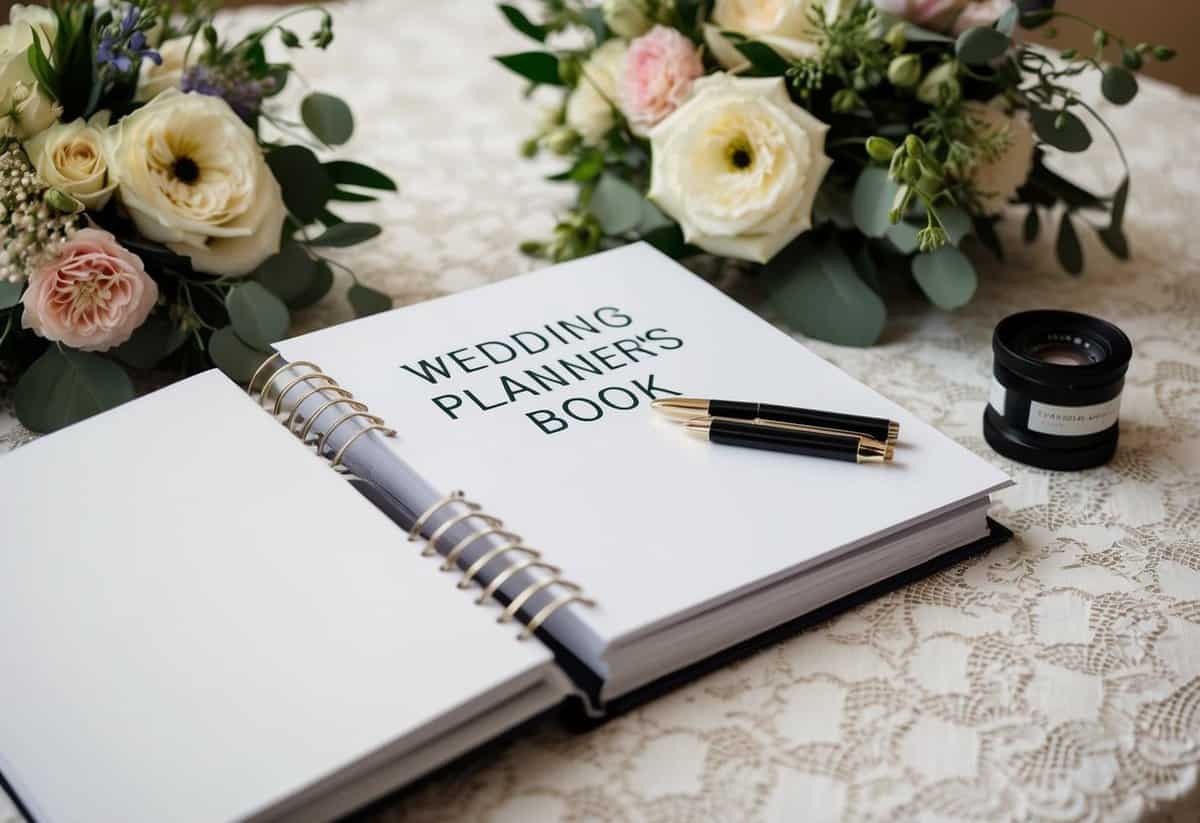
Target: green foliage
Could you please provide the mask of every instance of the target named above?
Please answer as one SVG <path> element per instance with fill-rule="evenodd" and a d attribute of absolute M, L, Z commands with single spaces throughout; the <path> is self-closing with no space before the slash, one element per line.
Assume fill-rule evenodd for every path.
<path fill-rule="evenodd" d="M 51 432 L 116 406 L 134 397 L 133 385 L 127 373 L 117 364 L 97 354 L 61 348 L 52 344 L 25 372 L 18 381 L 13 394 L 15 412 L 21 423 L 35 432 Z"/>
<path fill-rule="evenodd" d="M 280 252 L 265 260 L 252 275 L 253 279 L 289 306 L 293 306 L 307 294 L 317 277 L 318 262 L 298 243 L 288 240 L 281 245 Z"/>
<path fill-rule="evenodd" d="M 20 302 L 24 288 L 23 284 L 0 279 L 0 310 L 4 310 L 16 305 Z"/>
<path fill-rule="evenodd" d="M 232 326 L 226 326 L 213 332 L 208 341 L 208 352 L 214 364 L 233 380 L 239 383 L 247 383 L 262 364 L 270 355 L 269 350 L 254 348 L 239 338 Z"/>
<path fill-rule="evenodd" d="M 613 175 L 605 175 L 600 180 L 592 194 L 588 209 L 597 218 L 606 235 L 621 235 L 634 229 L 642 218 L 643 195 L 628 184 Z"/>
<path fill-rule="evenodd" d="M 859 176 L 855 185 L 852 201 L 852 213 L 855 224 L 864 235 L 877 238 L 884 236 L 891 224 L 889 215 L 891 207 L 899 188 L 884 169 L 876 167 L 866 167 Z"/>
<path fill-rule="evenodd" d="M 125 364 L 135 369 L 149 369 L 156 366 L 180 348 L 188 339 L 188 331 L 178 322 L 162 311 L 157 311 L 150 316 L 144 324 L 134 331 L 129 340 L 112 351 L 112 355 Z"/>
<path fill-rule="evenodd" d="M 324 143 L 331 146 L 341 145 L 349 140 L 354 130 L 354 120 L 349 106 L 341 99 L 332 95 L 315 92 L 305 97 L 301 105 L 301 113 L 304 123 L 315 136 Z"/>
<path fill-rule="evenodd" d="M 499 9 L 511 25 L 518 31 L 539 42 L 544 42 L 549 32 L 546 27 L 532 22 L 516 7 L 506 4 L 500 4 Z"/>
<path fill-rule="evenodd" d="M 1070 111 L 1053 111 L 1041 108 L 1033 108 L 1030 113 L 1033 125 L 1038 137 L 1050 145 L 1063 151 L 1074 153 L 1085 151 L 1092 144 L 1092 137 L 1082 120 Z"/>
<path fill-rule="evenodd" d="M 319 235 L 307 243 L 312 246 L 347 247 L 365 242 L 381 234 L 382 230 L 378 225 L 369 223 L 342 222 L 335 225 L 332 225 Z"/>
<path fill-rule="evenodd" d="M 534 51 L 503 55 L 495 57 L 498 63 L 535 84 L 558 86 L 564 84 L 559 72 L 559 61 L 556 56 L 547 52 L 538 52 Z"/>
<path fill-rule="evenodd" d="M 360 284 L 354 284 L 347 293 L 348 301 L 354 310 L 356 317 L 363 317 L 392 309 L 392 300 L 388 295 Z"/>
<path fill-rule="evenodd" d="M 977 289 L 977 274 L 971 263 L 963 253 L 952 246 L 944 246 L 934 251 L 915 255 L 912 259 L 912 273 L 914 279 L 932 303 L 945 310 L 953 310 L 968 304 Z"/>
<path fill-rule="evenodd" d="M 1060 264 L 1068 272 L 1073 275 L 1078 275 L 1082 273 L 1084 264 L 1082 248 L 1071 219 L 1071 211 L 1064 211 L 1061 217 L 1056 242 L 1056 253 Z"/>
<path fill-rule="evenodd" d="M 1122 66 L 1113 65 L 1107 67 L 1102 74 L 1101 88 L 1104 96 L 1111 102 L 1118 105 L 1125 105 L 1134 99 L 1138 90 L 1137 80 L 1131 72 Z"/>
<path fill-rule="evenodd" d="M 311 150 L 305 147 L 292 145 L 273 149 L 265 156 L 274 176 L 281 186 L 284 201 L 291 215 L 306 225 L 319 217 L 333 192 L 333 185 L 329 174 Z"/>
<path fill-rule="evenodd" d="M 273 343 L 285 337 L 290 323 L 290 315 L 284 302 L 270 292 L 259 282 L 251 280 L 239 284 L 230 290 L 225 300 L 230 322 L 238 337 L 253 348 L 265 350 Z"/>
<path fill-rule="evenodd" d="M 995 28 L 977 26 L 968 29 L 959 36 L 955 43 L 955 51 L 958 58 L 966 64 L 975 66 L 986 65 L 1000 57 L 1010 48 L 1012 42 L 1009 37 Z"/>

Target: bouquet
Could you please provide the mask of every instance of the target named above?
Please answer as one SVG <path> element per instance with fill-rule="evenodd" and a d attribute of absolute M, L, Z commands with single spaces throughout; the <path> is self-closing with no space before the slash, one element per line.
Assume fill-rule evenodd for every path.
<path fill-rule="evenodd" d="M 305 41 L 289 24 L 302 15 L 314 20 L 306 41 L 322 50 L 333 40 L 331 16 L 318 6 L 295 9 L 240 39 L 221 38 L 208 3 L 156 0 L 54 0 L 49 8 L 14 5 L 7 25 L 0 27 L 0 374 L 15 380 L 13 399 L 18 419 L 34 431 L 50 431 L 125 401 L 135 394 L 130 370 L 183 375 L 215 364 L 243 381 L 265 357 L 263 350 L 287 333 L 291 311 L 312 305 L 331 290 L 335 266 L 325 250 L 360 243 L 380 234 L 378 225 L 344 221 L 329 209 L 332 203 L 372 200 L 366 190 L 393 191 L 395 183 L 369 166 L 342 160 L 322 162 L 315 152 L 345 143 L 353 132 L 353 116 L 342 99 L 310 92 L 299 102 L 299 121 L 280 112 L 274 103 L 293 75 L 291 65 L 268 58 L 268 48 L 299 49 Z M 359 315 L 389 308 L 389 298 L 355 282 L 348 291 L 349 302 Z"/>
<path fill-rule="evenodd" d="M 948 311 L 966 304 L 976 291 L 977 271 L 962 250 L 974 243 L 1001 259 L 1004 253 L 995 225 L 1010 203 L 1024 206 L 1024 240 L 1034 242 L 1047 219 L 1056 219 L 1056 255 L 1065 271 L 1079 275 L 1084 265 L 1077 225 L 1090 225 L 1110 252 L 1123 260 L 1129 253 L 1122 222 L 1129 189 L 1128 166 L 1116 191 L 1096 195 L 1060 176 L 1044 160 L 1054 152 L 1084 152 L 1092 145 L 1095 124 L 1116 141 L 1110 129 L 1072 87 L 1071 79 L 1092 71 L 1106 100 L 1123 106 L 1139 91 L 1135 71 L 1147 60 L 1170 60 L 1174 53 L 1164 46 L 1129 42 L 1043 0 L 608 0 L 601 7 L 574 0 L 543 0 L 538 20 L 507 4 L 499 7 L 512 26 L 542 46 L 496 59 L 529 82 L 529 90 L 556 89 L 539 130 L 523 147 L 529 157 L 543 150 L 566 158 L 565 169 L 551 178 L 577 186 L 578 199 L 547 241 L 524 244 L 525 252 L 560 261 L 640 238 L 676 258 L 704 254 L 760 272 L 770 305 L 782 319 L 810 336 L 855 346 L 875 343 L 886 324 L 886 296 L 914 285 L 935 305 Z M 1022 44 L 1016 29 L 1044 26 L 1052 38 L 1057 19 L 1093 28 L 1093 49 L 1051 54 Z"/>

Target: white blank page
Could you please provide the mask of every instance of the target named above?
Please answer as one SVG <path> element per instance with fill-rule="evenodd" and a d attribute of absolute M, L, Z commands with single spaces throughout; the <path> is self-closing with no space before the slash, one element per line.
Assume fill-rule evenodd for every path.
<path fill-rule="evenodd" d="M 39 821 L 223 820 L 249 815 L 444 717 L 538 680 L 550 656 L 538 643 L 516 643 L 512 627 L 498 626 L 354 490 L 218 373 L 210 371 L 29 445 L 0 460 L 3 543 L 0 552 L 0 768 Z"/>

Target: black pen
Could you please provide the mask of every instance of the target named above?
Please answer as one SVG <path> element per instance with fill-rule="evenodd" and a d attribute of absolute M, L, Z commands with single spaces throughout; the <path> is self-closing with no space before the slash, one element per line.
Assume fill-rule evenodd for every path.
<path fill-rule="evenodd" d="M 697 398 L 671 397 L 652 401 L 653 408 L 673 419 L 683 421 L 707 416 L 733 419 L 774 421 L 806 426 L 814 430 L 859 434 L 894 446 L 899 436 L 899 426 L 897 422 L 881 418 L 769 404 Z"/>
<path fill-rule="evenodd" d="M 778 451 L 814 457 L 860 463 L 891 461 L 894 449 L 889 445 L 860 435 L 843 432 L 815 431 L 807 427 L 772 421 L 753 421 L 703 416 L 687 420 L 683 426 L 690 435 L 719 444 Z"/>

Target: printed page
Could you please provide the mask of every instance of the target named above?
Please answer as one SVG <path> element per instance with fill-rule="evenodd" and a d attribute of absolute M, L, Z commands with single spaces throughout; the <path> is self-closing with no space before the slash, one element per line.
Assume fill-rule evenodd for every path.
<path fill-rule="evenodd" d="M 209 371 L 26 446 L 0 459 L 4 538 L 0 553 L 0 643 L 5 659 L 0 684 L 0 769 L 38 821 L 224 820 L 248 816 L 357 763 L 376 769 L 384 749 L 411 750 L 436 727 L 447 726 L 537 685 L 550 666 L 550 656 L 539 643 L 518 643 L 512 626 L 501 626 L 360 495 L 219 373 Z"/>
<path fill-rule="evenodd" d="M 921 520 L 1007 483 L 1006 475 L 839 370 L 647 245 L 636 245 L 314 333 L 280 345 L 288 359 L 313 359 L 401 432 L 393 444 L 405 459 L 442 489 L 464 488 L 587 590 L 600 607 L 578 611 L 605 639 L 621 640 L 831 553 Z M 652 399 L 681 395 L 787 404 L 891 418 L 900 422 L 902 446 L 893 465 L 859 465 L 698 442 L 648 408 Z"/>

